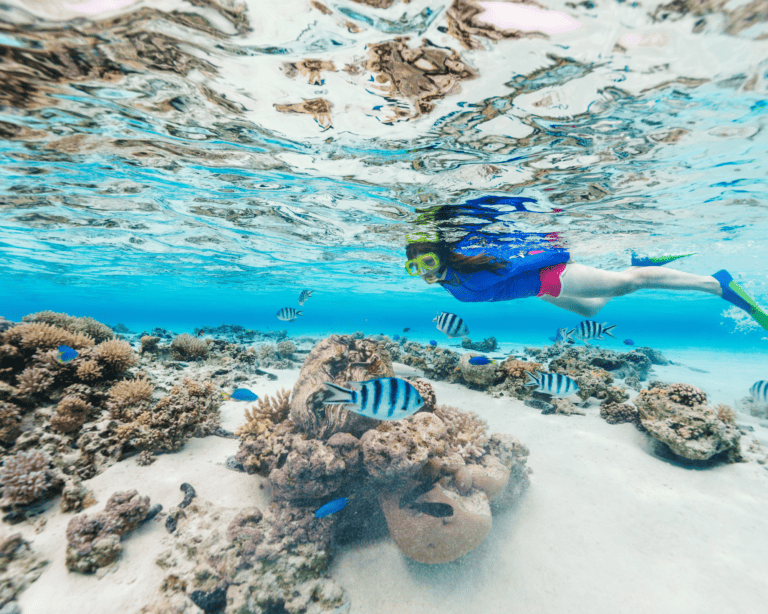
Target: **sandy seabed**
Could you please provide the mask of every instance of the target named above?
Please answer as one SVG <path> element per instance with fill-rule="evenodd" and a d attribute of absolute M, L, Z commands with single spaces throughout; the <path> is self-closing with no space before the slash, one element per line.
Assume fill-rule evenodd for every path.
<path fill-rule="evenodd" d="M 453 383 L 433 382 L 438 401 L 476 412 L 488 421 L 490 430 L 513 434 L 530 448 L 531 486 L 517 507 L 495 514 L 491 534 L 479 548 L 450 564 L 429 566 L 406 559 L 389 538 L 342 548 L 336 555 L 331 574 L 348 592 L 352 614 L 582 613 L 749 614 L 763 612 L 768 602 L 768 470 L 756 461 L 694 468 L 665 456 L 651 438 L 630 424 L 611 425 L 600 418 L 597 404 L 586 409 L 587 416 L 545 415 L 509 397 L 495 398 Z M 39 579 L 18 597 L 23 614 L 133 614 L 159 597 L 163 572 L 153 561 L 172 544 L 161 517 L 146 523 L 125 539 L 122 559 L 92 576 L 69 573 L 64 566 L 66 525 L 73 515 L 60 513 L 57 499 L 45 514 L 11 527 L 2 526 L 3 534 L 22 533 L 38 555 L 51 561 Z M 85 483 L 99 502 L 85 513 L 100 512 L 112 492 L 135 489 L 166 510 L 182 501 L 181 482 L 191 483 L 199 496 L 231 510 L 232 517 L 243 507 L 265 507 L 269 504 L 267 480 L 228 469 L 224 461 L 238 450 L 238 440 L 211 437 L 191 440 L 180 453 L 160 455 L 151 466 L 138 466 L 135 457 L 117 464 Z M 256 389 L 261 396 L 294 386 L 299 369 L 275 371 L 277 381 L 260 381 Z M 741 439 L 743 449 L 755 438 L 768 451 L 768 428 L 755 419 L 739 413 L 739 423 L 755 429 Z M 244 421 L 242 404 L 227 401 L 222 408 L 222 427 L 233 431 Z M 668 381 L 692 381 L 686 366 L 657 367 L 651 377 Z M 397 376 L 416 375 L 410 367 L 395 364 Z"/>

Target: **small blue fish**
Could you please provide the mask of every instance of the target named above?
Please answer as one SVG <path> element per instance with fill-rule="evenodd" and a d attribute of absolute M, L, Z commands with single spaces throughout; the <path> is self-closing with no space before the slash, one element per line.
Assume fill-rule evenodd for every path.
<path fill-rule="evenodd" d="M 323 518 L 339 511 L 345 508 L 351 496 L 347 496 L 336 499 L 323 505 L 315 512 L 314 516 L 317 518 Z"/>
<path fill-rule="evenodd" d="M 392 339 L 395 341 L 398 341 L 400 338 L 400 336 L 398 335 L 393 335 Z"/>
<path fill-rule="evenodd" d="M 61 345 L 63 346 L 58 346 L 57 351 L 58 352 L 56 360 L 61 363 L 67 363 L 75 359 L 79 355 L 77 351 L 70 347 L 65 345 Z"/>
<path fill-rule="evenodd" d="M 430 339 L 429 344 L 434 347 L 438 345 L 436 340 L 431 340 Z"/>
<path fill-rule="evenodd" d="M 477 366 L 487 365 L 496 362 L 484 356 L 475 356 L 470 358 L 468 362 L 472 365 Z"/>
<path fill-rule="evenodd" d="M 258 396 L 250 390 L 246 388 L 238 388 L 229 395 L 223 394 L 224 399 L 232 399 L 238 401 L 252 402 L 257 400 Z"/>
<path fill-rule="evenodd" d="M 635 345 L 635 342 L 631 339 L 626 339 L 622 342 L 626 345 L 631 346 Z"/>

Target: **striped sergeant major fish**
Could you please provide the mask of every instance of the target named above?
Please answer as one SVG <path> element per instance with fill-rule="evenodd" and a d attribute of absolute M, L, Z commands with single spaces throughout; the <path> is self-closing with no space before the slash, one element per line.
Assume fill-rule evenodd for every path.
<path fill-rule="evenodd" d="M 750 393 L 751 397 L 755 403 L 762 404 L 768 404 L 768 381 L 764 380 L 760 380 L 755 383 L 750 389 Z"/>
<path fill-rule="evenodd" d="M 300 294 L 300 298 L 299 296 L 298 303 L 303 306 L 307 299 L 311 297 L 314 291 L 312 290 L 308 290 L 304 289 Z"/>
<path fill-rule="evenodd" d="M 568 331 L 568 335 L 571 335 L 581 340 L 588 345 L 587 341 L 591 339 L 603 339 L 602 335 L 605 334 L 614 337 L 614 336 L 610 331 L 617 326 L 613 325 L 608 326 L 607 323 L 600 323 L 590 320 L 581 321 L 578 326 Z"/>
<path fill-rule="evenodd" d="M 350 384 L 356 389 L 348 389 L 325 381 L 325 385 L 333 394 L 324 400 L 323 404 L 338 404 L 353 405 L 347 409 L 361 415 L 381 420 L 399 420 L 414 414 L 424 405 L 424 401 L 415 387 L 407 381 L 397 378 L 379 378 Z"/>
<path fill-rule="evenodd" d="M 455 314 L 444 312 L 437 312 L 436 316 L 432 321 L 437 323 L 436 328 L 440 331 L 444 333 L 450 338 L 464 336 L 469 334 L 469 329 L 461 318 Z"/>
<path fill-rule="evenodd" d="M 529 381 L 524 386 L 536 386 L 535 391 L 561 398 L 567 397 L 579 391 L 579 387 L 576 381 L 565 375 L 558 373 L 547 373 L 535 372 L 537 373 L 526 372 Z"/>
<path fill-rule="evenodd" d="M 298 316 L 302 315 L 302 311 L 298 311 L 291 307 L 284 307 L 277 312 L 276 317 L 281 320 L 286 321 L 291 321 L 295 320 Z"/>

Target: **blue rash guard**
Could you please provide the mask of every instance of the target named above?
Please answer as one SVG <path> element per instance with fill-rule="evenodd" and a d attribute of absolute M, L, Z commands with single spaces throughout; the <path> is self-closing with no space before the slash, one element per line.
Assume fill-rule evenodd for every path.
<path fill-rule="evenodd" d="M 463 275 L 448 266 L 446 280 L 441 286 L 461 302 L 490 302 L 501 301 L 537 296 L 541 288 L 540 269 L 567 262 L 570 258 L 569 252 L 558 245 L 556 235 L 544 233 L 531 233 L 513 232 L 502 236 L 471 233 L 463 238 L 453 250 L 465 256 L 486 255 L 505 263 L 505 266 L 494 271 L 482 271 Z"/>

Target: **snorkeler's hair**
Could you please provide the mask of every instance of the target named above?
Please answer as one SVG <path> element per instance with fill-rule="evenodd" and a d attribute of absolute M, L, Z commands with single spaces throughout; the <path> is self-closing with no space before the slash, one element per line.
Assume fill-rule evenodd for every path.
<path fill-rule="evenodd" d="M 423 254 L 433 252 L 439 256 L 442 271 L 445 265 L 460 274 L 468 274 L 484 271 L 497 273 L 499 269 L 504 268 L 506 263 L 490 256 L 482 254 L 467 256 L 455 251 L 454 247 L 459 241 L 451 243 L 443 241 L 436 241 L 432 242 L 420 242 L 407 244 L 406 255 L 409 260 Z M 452 283 L 447 280 L 438 283 Z"/>

